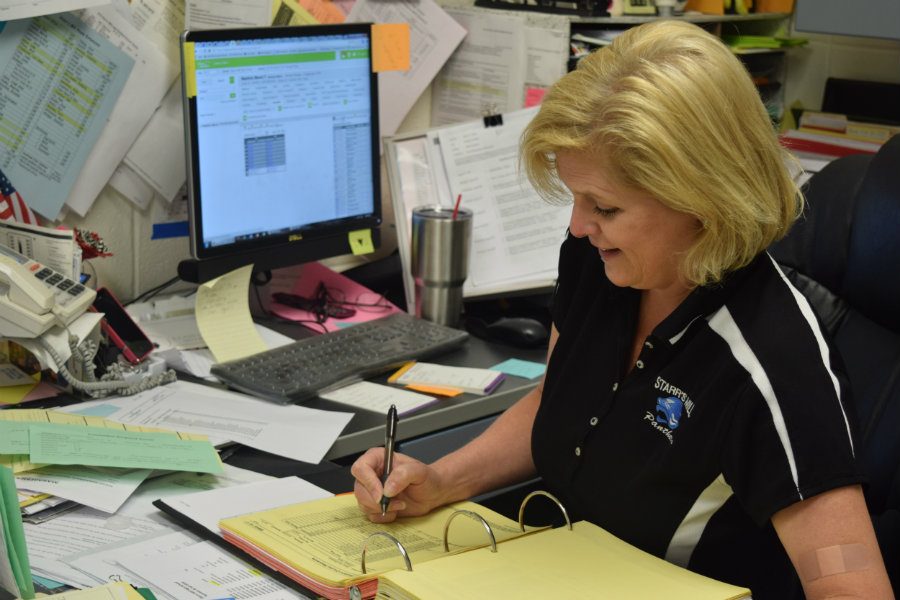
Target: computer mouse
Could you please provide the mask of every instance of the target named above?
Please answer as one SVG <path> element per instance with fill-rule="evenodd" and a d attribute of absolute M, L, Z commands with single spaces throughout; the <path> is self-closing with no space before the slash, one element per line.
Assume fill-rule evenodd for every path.
<path fill-rule="evenodd" d="M 550 336 L 546 327 L 537 319 L 522 317 L 502 317 L 492 323 L 486 325 L 485 330 L 488 339 L 502 342 L 521 347 L 535 347 L 545 344 Z"/>

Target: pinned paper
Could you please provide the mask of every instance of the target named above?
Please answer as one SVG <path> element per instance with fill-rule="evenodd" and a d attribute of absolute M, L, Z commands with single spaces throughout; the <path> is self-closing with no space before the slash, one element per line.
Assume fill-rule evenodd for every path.
<path fill-rule="evenodd" d="M 260 336 L 253 323 L 250 313 L 248 296 L 252 265 L 247 265 L 199 286 L 197 293 L 195 314 L 198 328 L 204 340 L 218 362 L 225 362 L 242 358 L 268 350 L 267 346 Z"/>
<path fill-rule="evenodd" d="M 410 71 L 410 29 L 408 23 L 391 23 L 379 24 L 372 24 L 372 72 L 395 71 Z"/>
<path fill-rule="evenodd" d="M 196 70 L 194 44 L 193 42 L 184 42 L 183 47 L 184 59 L 184 78 L 187 98 L 192 98 L 196 97 Z"/>
<path fill-rule="evenodd" d="M 360 255 L 374 252 L 374 247 L 371 229 L 349 231 L 348 238 L 353 255 Z"/>

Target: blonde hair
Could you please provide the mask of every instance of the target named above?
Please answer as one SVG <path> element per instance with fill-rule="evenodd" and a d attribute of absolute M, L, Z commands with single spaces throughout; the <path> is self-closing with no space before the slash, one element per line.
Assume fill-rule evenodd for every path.
<path fill-rule="evenodd" d="M 768 114 L 745 68 L 720 40 L 699 27 L 684 22 L 660 21 L 629 29 L 608 46 L 580 60 L 577 69 L 560 79 L 546 95 L 538 113 L 523 134 L 520 155 L 526 174 L 543 198 L 552 201 L 571 197 L 556 173 L 556 154 L 562 151 L 578 151 L 601 156 L 619 184 L 645 191 L 672 209 L 695 216 L 702 226 L 696 241 L 681 261 L 682 274 L 696 286 L 719 281 L 726 272 L 744 266 L 768 246 L 785 235 L 802 209 L 802 198 L 787 169 L 788 153 L 780 146 Z"/>

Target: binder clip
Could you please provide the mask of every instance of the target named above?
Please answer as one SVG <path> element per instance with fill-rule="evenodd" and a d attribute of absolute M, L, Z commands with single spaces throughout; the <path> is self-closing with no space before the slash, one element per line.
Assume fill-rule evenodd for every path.
<path fill-rule="evenodd" d="M 502 114 L 498 110 L 496 105 L 493 104 L 486 106 L 483 112 L 484 127 L 502 126 L 503 124 Z"/>

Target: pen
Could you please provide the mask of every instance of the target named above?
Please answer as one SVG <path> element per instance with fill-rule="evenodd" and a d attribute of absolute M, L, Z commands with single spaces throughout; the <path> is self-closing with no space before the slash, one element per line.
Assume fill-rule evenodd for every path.
<path fill-rule="evenodd" d="M 396 406 L 392 404 L 387 414 L 385 441 L 384 467 L 380 483 L 384 486 L 392 470 L 393 463 L 394 447 L 396 436 L 398 418 Z M 390 502 L 390 498 L 383 494 L 380 501 L 381 512 L 382 516 L 385 516 Z"/>

